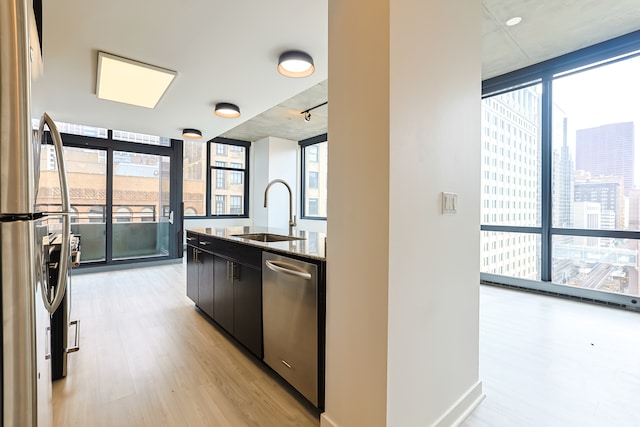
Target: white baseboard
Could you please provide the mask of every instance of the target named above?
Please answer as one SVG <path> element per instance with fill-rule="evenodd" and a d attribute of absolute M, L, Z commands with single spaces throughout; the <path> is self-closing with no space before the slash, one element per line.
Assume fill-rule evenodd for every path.
<path fill-rule="evenodd" d="M 473 411 L 481 403 L 485 396 L 482 390 L 482 382 L 478 381 L 457 401 L 431 426 L 434 427 L 459 427 L 462 423 Z M 320 417 L 320 427 L 338 427 L 338 425 L 323 412 Z"/>
<path fill-rule="evenodd" d="M 332 421 L 326 414 L 326 412 L 324 412 L 321 414 L 320 421 L 320 427 L 338 427 L 337 424 Z"/>
<path fill-rule="evenodd" d="M 482 390 L 482 382 L 478 381 L 457 401 L 431 426 L 434 427 L 457 427 L 461 425 L 464 420 L 468 417 L 484 398 L 485 396 Z"/>

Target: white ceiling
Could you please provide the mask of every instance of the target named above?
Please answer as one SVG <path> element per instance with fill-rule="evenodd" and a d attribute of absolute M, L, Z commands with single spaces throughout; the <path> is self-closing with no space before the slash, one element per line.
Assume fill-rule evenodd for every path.
<path fill-rule="evenodd" d="M 304 2 L 297 0 L 255 0 L 233 1 L 209 0 L 59 0 L 43 2 L 45 76 L 33 83 L 33 113 L 37 114 L 46 110 L 55 120 L 179 138 L 182 127 L 201 129 L 206 140 L 220 135 L 254 141 L 267 135 L 300 140 L 326 131 L 327 106 L 314 110 L 309 124 L 303 121 L 300 111 L 327 101 L 328 19 L 327 0 Z M 640 0 L 483 0 L 482 36 L 483 40 L 483 78 L 492 77 L 640 29 Z M 154 110 L 97 99 L 95 93 L 97 57 L 98 50 L 176 71 L 179 75 Z M 310 78 L 292 79 L 277 74 L 276 65 L 279 54 L 290 49 L 304 50 L 313 56 L 317 70 Z M 212 114 L 215 102 L 231 102 L 240 106 L 243 115 L 237 119 L 223 119 Z M 505 21 L 515 15 L 523 17 L 522 24 L 507 28 Z"/>

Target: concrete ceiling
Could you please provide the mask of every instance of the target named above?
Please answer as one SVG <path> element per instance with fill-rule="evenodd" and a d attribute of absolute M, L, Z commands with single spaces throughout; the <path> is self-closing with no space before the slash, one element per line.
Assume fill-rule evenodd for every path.
<path fill-rule="evenodd" d="M 312 111 L 311 121 L 305 122 L 300 112 L 327 101 L 328 21 L 327 0 L 304 2 L 289 0 L 226 2 L 219 0 L 137 0 L 61 0 L 44 2 L 44 76 L 33 83 L 34 115 L 47 110 L 56 120 L 178 138 L 183 127 L 202 129 L 204 140 L 219 136 L 255 141 L 268 136 L 299 140 L 327 132 L 327 105 Z M 483 50 L 482 77 L 486 79 L 640 29 L 640 0 L 483 0 L 482 42 Z M 97 55 L 99 50 L 176 71 L 179 75 L 154 110 L 98 99 L 95 94 Z M 310 77 L 302 79 L 285 78 L 276 72 L 278 54 L 289 49 L 302 49 L 314 57 L 316 72 Z M 243 115 L 237 119 L 217 118 L 212 112 L 215 102 L 231 102 L 240 106 Z M 522 23 L 508 28 L 504 22 L 514 16 L 522 16 Z"/>

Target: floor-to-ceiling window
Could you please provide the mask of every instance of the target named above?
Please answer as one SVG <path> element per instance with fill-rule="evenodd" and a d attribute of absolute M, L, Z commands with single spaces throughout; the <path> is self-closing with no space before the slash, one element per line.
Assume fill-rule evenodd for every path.
<path fill-rule="evenodd" d="M 481 254 L 481 278 L 486 281 L 569 295 L 632 307 L 636 306 L 640 295 L 638 275 L 638 254 L 640 238 L 640 165 L 636 159 L 640 152 L 636 147 L 640 120 L 640 32 L 632 34 L 484 82 L 482 107 Z"/>
<path fill-rule="evenodd" d="M 73 212 L 71 228 L 73 233 L 81 236 L 82 266 L 174 258 L 181 257 L 181 222 L 179 204 L 180 200 L 182 155 L 181 141 L 141 134 L 77 125 L 58 123 L 62 135 L 69 186 L 71 207 Z M 39 203 L 48 204 L 48 200 L 58 200 L 59 186 L 55 173 L 55 153 L 51 145 L 44 145 L 41 152 L 40 167 L 41 171 Z M 54 206 L 47 206 L 45 210 L 60 210 Z"/>

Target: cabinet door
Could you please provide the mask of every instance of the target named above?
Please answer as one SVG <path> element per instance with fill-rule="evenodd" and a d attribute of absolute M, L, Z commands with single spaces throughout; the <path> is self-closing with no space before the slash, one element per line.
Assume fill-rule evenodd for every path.
<path fill-rule="evenodd" d="M 199 250 L 192 246 L 188 245 L 187 248 L 187 258 L 186 289 L 186 293 L 187 297 L 191 299 L 198 306 L 198 275 L 197 252 Z"/>
<path fill-rule="evenodd" d="M 199 264 L 198 275 L 199 273 L 198 288 L 198 305 L 205 313 L 211 317 L 214 315 L 214 256 L 207 252 L 200 250 L 198 256 Z"/>
<path fill-rule="evenodd" d="M 228 332 L 233 335 L 234 331 L 233 314 L 233 283 L 232 262 L 224 258 L 217 256 L 213 256 L 214 262 L 214 287 L 213 316 L 214 320 Z"/>
<path fill-rule="evenodd" d="M 239 264 L 235 263 L 234 268 L 234 283 L 233 287 L 234 295 L 234 334 L 235 338 L 259 358 L 262 359 L 262 275 L 260 270 L 255 269 Z"/>

